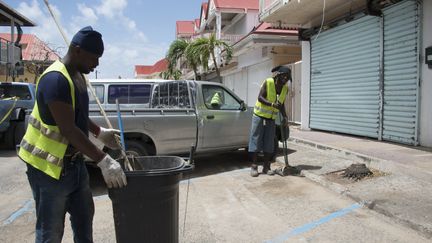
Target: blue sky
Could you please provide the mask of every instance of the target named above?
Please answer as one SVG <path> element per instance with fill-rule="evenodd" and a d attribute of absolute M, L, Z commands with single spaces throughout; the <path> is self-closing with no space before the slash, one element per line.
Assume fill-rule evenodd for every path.
<path fill-rule="evenodd" d="M 71 39 L 74 33 L 81 28 L 88 25 L 102 33 L 105 45 L 105 51 L 98 68 L 98 78 L 116 78 L 120 76 L 124 78 L 133 78 L 135 64 L 152 65 L 157 61 L 164 57 L 169 45 L 175 38 L 175 21 L 180 20 L 192 20 L 199 18 L 201 5 L 204 0 L 88 0 L 48 0 L 59 19 L 67 36 Z M 66 48 L 60 34 L 45 5 L 43 0 L 2 0 L 7 4 L 37 24 L 35 28 L 24 28 L 24 33 L 33 33 L 52 47 L 60 50 L 61 55 L 65 54 Z M 2 32 L 10 32 L 10 28 L 2 28 Z M 91 73 L 88 78 L 94 78 L 96 73 Z"/>

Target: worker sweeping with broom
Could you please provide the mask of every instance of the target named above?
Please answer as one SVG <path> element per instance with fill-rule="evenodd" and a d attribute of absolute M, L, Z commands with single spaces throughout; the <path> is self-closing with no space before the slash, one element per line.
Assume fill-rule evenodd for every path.
<path fill-rule="evenodd" d="M 270 165 L 270 160 L 274 151 L 274 146 L 278 145 L 274 144 L 275 128 L 275 120 L 277 117 L 279 112 L 282 114 L 283 118 L 280 125 L 284 127 L 288 126 L 284 103 L 286 95 L 288 91 L 288 81 L 291 81 L 291 69 L 285 66 L 277 66 L 271 70 L 273 74 L 273 78 L 269 78 L 262 84 L 256 104 L 255 104 L 250 133 L 249 146 L 248 150 L 252 161 L 251 170 L 251 176 L 256 177 L 259 175 L 257 161 L 257 154 L 262 151 L 264 154 L 264 159 L 262 172 L 263 174 L 274 175 L 274 171 L 271 170 Z"/>
<path fill-rule="evenodd" d="M 120 188 L 126 185 L 126 177 L 119 163 L 99 149 L 89 139 L 87 133 L 91 133 L 108 147 L 115 149 L 121 149 L 115 138 L 117 130 L 99 127 L 89 119 L 89 99 L 83 74 L 88 74 L 96 68 L 103 53 L 104 47 L 101 34 L 89 26 L 82 29 L 75 34 L 65 56 L 48 67 L 38 80 L 36 88 L 36 101 L 29 119 L 27 130 L 21 143 L 18 155 L 27 165 L 27 174 L 35 202 L 36 216 L 36 242 L 61 242 L 63 236 L 65 215 L 69 212 L 75 242 L 93 242 L 92 231 L 92 224 L 94 212 L 94 205 L 89 184 L 89 179 L 83 155 L 87 156 L 97 162 L 97 166 L 101 168 L 102 174 L 108 187 Z"/>

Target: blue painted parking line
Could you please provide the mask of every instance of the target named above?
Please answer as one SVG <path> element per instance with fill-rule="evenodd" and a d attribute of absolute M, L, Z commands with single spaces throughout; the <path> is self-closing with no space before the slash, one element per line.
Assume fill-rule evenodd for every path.
<path fill-rule="evenodd" d="M 279 236 L 274 239 L 265 241 L 267 243 L 275 243 L 284 242 L 288 240 L 290 238 L 308 231 L 313 229 L 317 227 L 322 224 L 326 223 L 333 219 L 343 216 L 357 209 L 362 207 L 362 204 L 356 203 L 346 208 L 340 210 L 322 218 L 318 220 L 304 225 L 296 228 L 285 234 Z"/>
<path fill-rule="evenodd" d="M 26 202 L 23 207 L 22 207 L 11 215 L 10 217 L 3 222 L 3 225 L 7 225 L 10 224 L 25 213 L 30 211 L 33 210 L 34 206 L 33 199 L 27 201 Z"/>

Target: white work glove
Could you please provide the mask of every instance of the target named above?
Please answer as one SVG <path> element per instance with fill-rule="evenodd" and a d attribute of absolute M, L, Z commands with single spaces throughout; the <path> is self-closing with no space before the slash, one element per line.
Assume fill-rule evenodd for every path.
<path fill-rule="evenodd" d="M 98 139 L 102 142 L 108 147 L 114 150 L 122 149 L 121 148 L 121 147 L 117 140 L 116 135 L 118 138 L 118 133 L 119 135 L 120 131 L 116 129 L 109 129 L 102 127 L 100 127 L 100 131 L 98 137 L 97 135 L 97 139 Z"/>
<path fill-rule="evenodd" d="M 110 188 L 120 188 L 127 185 L 126 177 L 119 163 L 112 158 L 107 154 L 101 161 L 97 163 L 97 165 L 101 170 L 105 181 L 109 189 Z"/>

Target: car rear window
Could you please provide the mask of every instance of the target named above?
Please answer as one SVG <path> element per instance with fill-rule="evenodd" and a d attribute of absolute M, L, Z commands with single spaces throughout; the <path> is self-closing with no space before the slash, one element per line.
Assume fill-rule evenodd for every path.
<path fill-rule="evenodd" d="M 152 100 L 151 104 L 153 108 L 173 108 L 182 109 L 191 107 L 187 83 L 184 81 L 176 81 L 174 82 L 164 82 L 155 84 Z"/>
<path fill-rule="evenodd" d="M 149 103 L 150 96 L 151 86 L 150 84 L 121 84 L 117 85 L 110 85 L 108 91 L 108 103 L 114 104 L 118 98 L 119 104 L 145 104 Z"/>
<path fill-rule="evenodd" d="M 20 99 L 21 100 L 31 100 L 32 98 L 29 88 L 25 85 L 2 84 L 1 84 L 0 85 L 0 99 L 4 99 L 16 97 Z"/>

